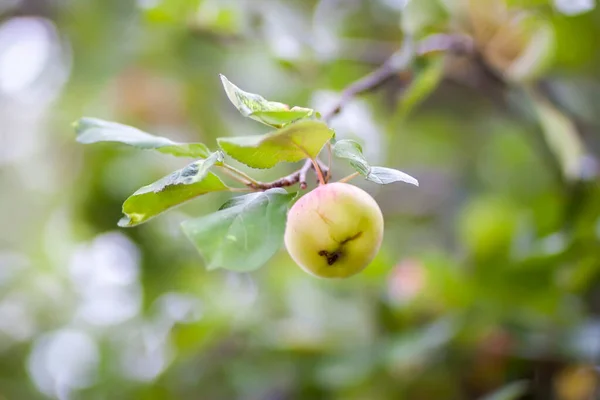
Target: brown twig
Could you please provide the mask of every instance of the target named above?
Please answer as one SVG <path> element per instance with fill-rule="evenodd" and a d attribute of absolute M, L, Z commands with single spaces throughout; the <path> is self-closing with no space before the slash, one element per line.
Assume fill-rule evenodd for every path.
<path fill-rule="evenodd" d="M 286 176 L 270 182 L 257 182 L 257 184 L 248 184 L 248 187 L 255 190 L 266 190 L 279 187 L 285 187 L 292 186 L 298 183 L 301 189 L 307 189 L 307 174 L 309 170 L 314 169 L 314 165 L 311 159 L 306 159 L 302 167 L 298 170 Z M 318 165 L 325 176 L 330 177 L 329 169 L 325 164 L 318 160 L 317 161 Z"/>
<path fill-rule="evenodd" d="M 312 167 L 313 169 L 313 163 L 308 159 L 306 159 L 304 164 L 302 168 L 298 171 L 297 172 L 299 179 L 300 188 L 303 190 L 307 188 L 307 184 L 306 179 L 307 173 Z"/>

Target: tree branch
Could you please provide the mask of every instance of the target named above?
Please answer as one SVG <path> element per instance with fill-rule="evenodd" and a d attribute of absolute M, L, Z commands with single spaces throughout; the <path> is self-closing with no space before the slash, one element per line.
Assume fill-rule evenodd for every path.
<path fill-rule="evenodd" d="M 415 44 L 411 37 L 406 37 L 401 48 L 392 54 L 389 59 L 378 68 L 369 74 L 346 87 L 343 91 L 339 99 L 329 111 L 322 113 L 322 119 L 327 123 L 340 112 L 346 104 L 357 95 L 376 90 L 399 73 L 409 68 L 415 56 L 421 56 L 432 53 L 449 51 L 455 54 L 471 53 L 474 49 L 473 40 L 465 35 L 436 34 L 427 37 Z M 311 159 L 306 159 L 302 167 L 291 174 L 271 182 L 259 182 L 249 183 L 247 186 L 255 190 L 266 190 L 278 187 L 286 187 L 299 183 L 301 189 L 306 189 L 307 185 L 306 178 L 308 171 L 315 168 Z M 317 158 L 316 162 L 325 177 L 325 183 L 331 178 L 330 168 Z"/>
<path fill-rule="evenodd" d="M 412 60 L 414 55 L 414 45 L 411 38 L 405 38 L 403 46 L 397 51 L 383 64 L 380 67 L 364 77 L 351 84 L 343 90 L 339 99 L 330 110 L 322 114 L 322 119 L 328 122 L 336 115 L 337 115 L 348 102 L 357 95 L 363 93 L 377 89 L 391 78 L 398 72 L 408 67 Z"/>
<path fill-rule="evenodd" d="M 447 52 L 458 55 L 465 54 L 472 54 L 475 50 L 475 45 L 473 40 L 470 36 L 462 34 L 433 34 L 426 37 L 417 44 L 416 54 L 421 56 L 438 52 Z"/>
<path fill-rule="evenodd" d="M 389 59 L 377 69 L 369 74 L 348 86 L 342 93 L 339 99 L 330 110 L 322 114 L 323 121 L 329 121 L 342 110 L 345 105 L 356 96 L 360 94 L 376 90 L 399 73 L 409 68 L 413 60 L 416 55 L 421 56 L 438 52 L 450 52 L 454 54 L 469 54 L 473 52 L 474 48 L 473 40 L 469 36 L 463 35 L 434 34 L 427 37 L 415 44 L 410 37 L 405 38 L 404 43 L 400 49 L 393 53 Z"/>
<path fill-rule="evenodd" d="M 312 167 L 313 169 L 313 164 L 310 159 L 306 159 L 303 166 L 299 171 L 297 171 L 300 187 L 303 190 L 307 188 L 307 184 L 306 179 L 307 173 Z"/>
<path fill-rule="evenodd" d="M 266 190 L 279 187 L 285 187 L 292 186 L 298 183 L 303 190 L 307 188 L 307 174 L 309 170 L 314 169 L 314 165 L 311 159 L 306 159 L 302 167 L 298 170 L 286 176 L 271 182 L 257 182 L 248 184 L 247 186 L 255 190 Z M 329 169 L 325 164 L 318 160 L 316 161 L 324 175 L 329 176 Z"/>

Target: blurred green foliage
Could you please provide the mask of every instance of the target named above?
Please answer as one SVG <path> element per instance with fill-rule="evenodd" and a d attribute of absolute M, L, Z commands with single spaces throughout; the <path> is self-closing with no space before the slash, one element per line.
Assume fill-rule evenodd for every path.
<path fill-rule="evenodd" d="M 525 80 L 511 68 L 528 42 L 530 31 L 516 28 L 488 0 L 473 8 L 454 0 L 403 1 L 263 0 L 23 0 L 0 3 L 0 399 L 8 399 L 370 399 L 592 399 L 597 389 L 600 348 L 600 186 L 598 182 L 600 71 L 600 10 L 590 1 L 510 0 L 511 12 L 528 12 L 548 33 L 534 48 L 548 48 L 537 72 Z M 422 57 L 375 93 L 352 100 L 332 122 L 338 138 L 358 141 L 370 163 L 402 169 L 419 179 L 420 187 L 397 185 L 378 186 L 363 180 L 353 181 L 375 196 L 387 220 L 383 249 L 368 270 L 349 280 L 331 282 L 312 278 L 294 265 L 283 249 L 264 268 L 248 274 L 208 270 L 179 227 L 183 220 L 214 212 L 230 195 L 215 192 L 130 230 L 117 227 L 123 201 L 136 190 L 186 165 L 186 160 L 109 145 L 82 146 L 76 142 L 70 123 L 87 115 L 128 124 L 178 142 L 202 142 L 214 149 L 217 137 L 264 134 L 264 125 L 249 122 L 230 104 L 218 78 L 220 72 L 245 89 L 269 99 L 322 111 L 334 102 L 342 89 L 382 64 L 403 42 L 405 27 L 418 37 L 457 30 L 475 36 L 477 56 L 447 54 L 438 84 L 438 54 Z M 292 172 L 298 165 L 282 164 L 273 169 L 251 171 L 265 182 Z M 341 161 L 333 165 L 334 180 L 353 172 Z"/>

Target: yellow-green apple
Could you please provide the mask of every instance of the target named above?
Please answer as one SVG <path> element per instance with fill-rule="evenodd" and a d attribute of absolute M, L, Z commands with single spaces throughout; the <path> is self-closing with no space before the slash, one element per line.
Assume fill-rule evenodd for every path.
<path fill-rule="evenodd" d="M 342 278 L 354 275 L 365 269 L 371 262 L 379 251 L 383 237 L 384 219 L 378 204 L 367 192 L 350 184 L 337 182 L 319 186 L 299 199 L 292 207 L 288 214 L 284 239 L 286 248 L 293 260 L 305 271 L 316 276 L 326 278 Z"/>

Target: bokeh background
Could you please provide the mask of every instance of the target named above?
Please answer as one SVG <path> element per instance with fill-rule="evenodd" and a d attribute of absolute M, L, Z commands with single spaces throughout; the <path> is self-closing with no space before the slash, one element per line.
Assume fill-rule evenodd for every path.
<path fill-rule="evenodd" d="M 383 248 L 374 263 L 361 275 L 342 281 L 319 280 L 302 272 L 282 249 L 262 270 L 243 274 L 221 270 L 206 272 L 202 259 L 178 227 L 184 219 L 216 210 L 229 196 L 212 193 L 133 229 L 117 228 L 122 202 L 135 190 L 186 164 L 186 160 L 116 145 L 77 145 L 71 124 L 83 115 L 113 120 L 180 141 L 201 141 L 214 148 L 218 136 L 265 133 L 263 125 L 243 118 L 227 100 L 218 76 L 221 72 L 240 87 L 275 101 L 327 110 L 347 85 L 378 67 L 401 46 L 405 35 L 464 31 L 464 22 L 450 12 L 458 0 L 4 0 L 0 2 L 0 399 L 174 399 L 231 400 L 342 399 L 347 400 L 428 399 L 596 399 L 600 350 L 600 199 L 597 156 L 600 152 L 600 11 L 593 0 L 509 0 L 512 10 L 534 12 L 548 34 L 532 45 L 534 49 L 552 48 L 553 57 L 533 81 L 511 80 L 510 67 L 523 51 L 517 27 L 505 24 L 498 34 L 494 19 L 503 17 L 490 3 L 469 16 L 478 40 L 476 54 L 423 57 L 376 92 L 354 98 L 332 122 L 338 136 L 360 141 L 371 163 L 398 168 L 420 179 L 419 189 L 405 184 L 378 186 L 359 179 L 352 181 L 376 197 L 387 219 Z M 252 172 L 263 181 L 288 174 L 298 166 L 282 164 L 271 171 Z M 523 93 L 533 88 L 543 96 L 544 111 L 537 113 Z M 341 161 L 333 165 L 334 180 L 351 172 Z M 520 71 L 548 55 L 536 52 Z"/>

